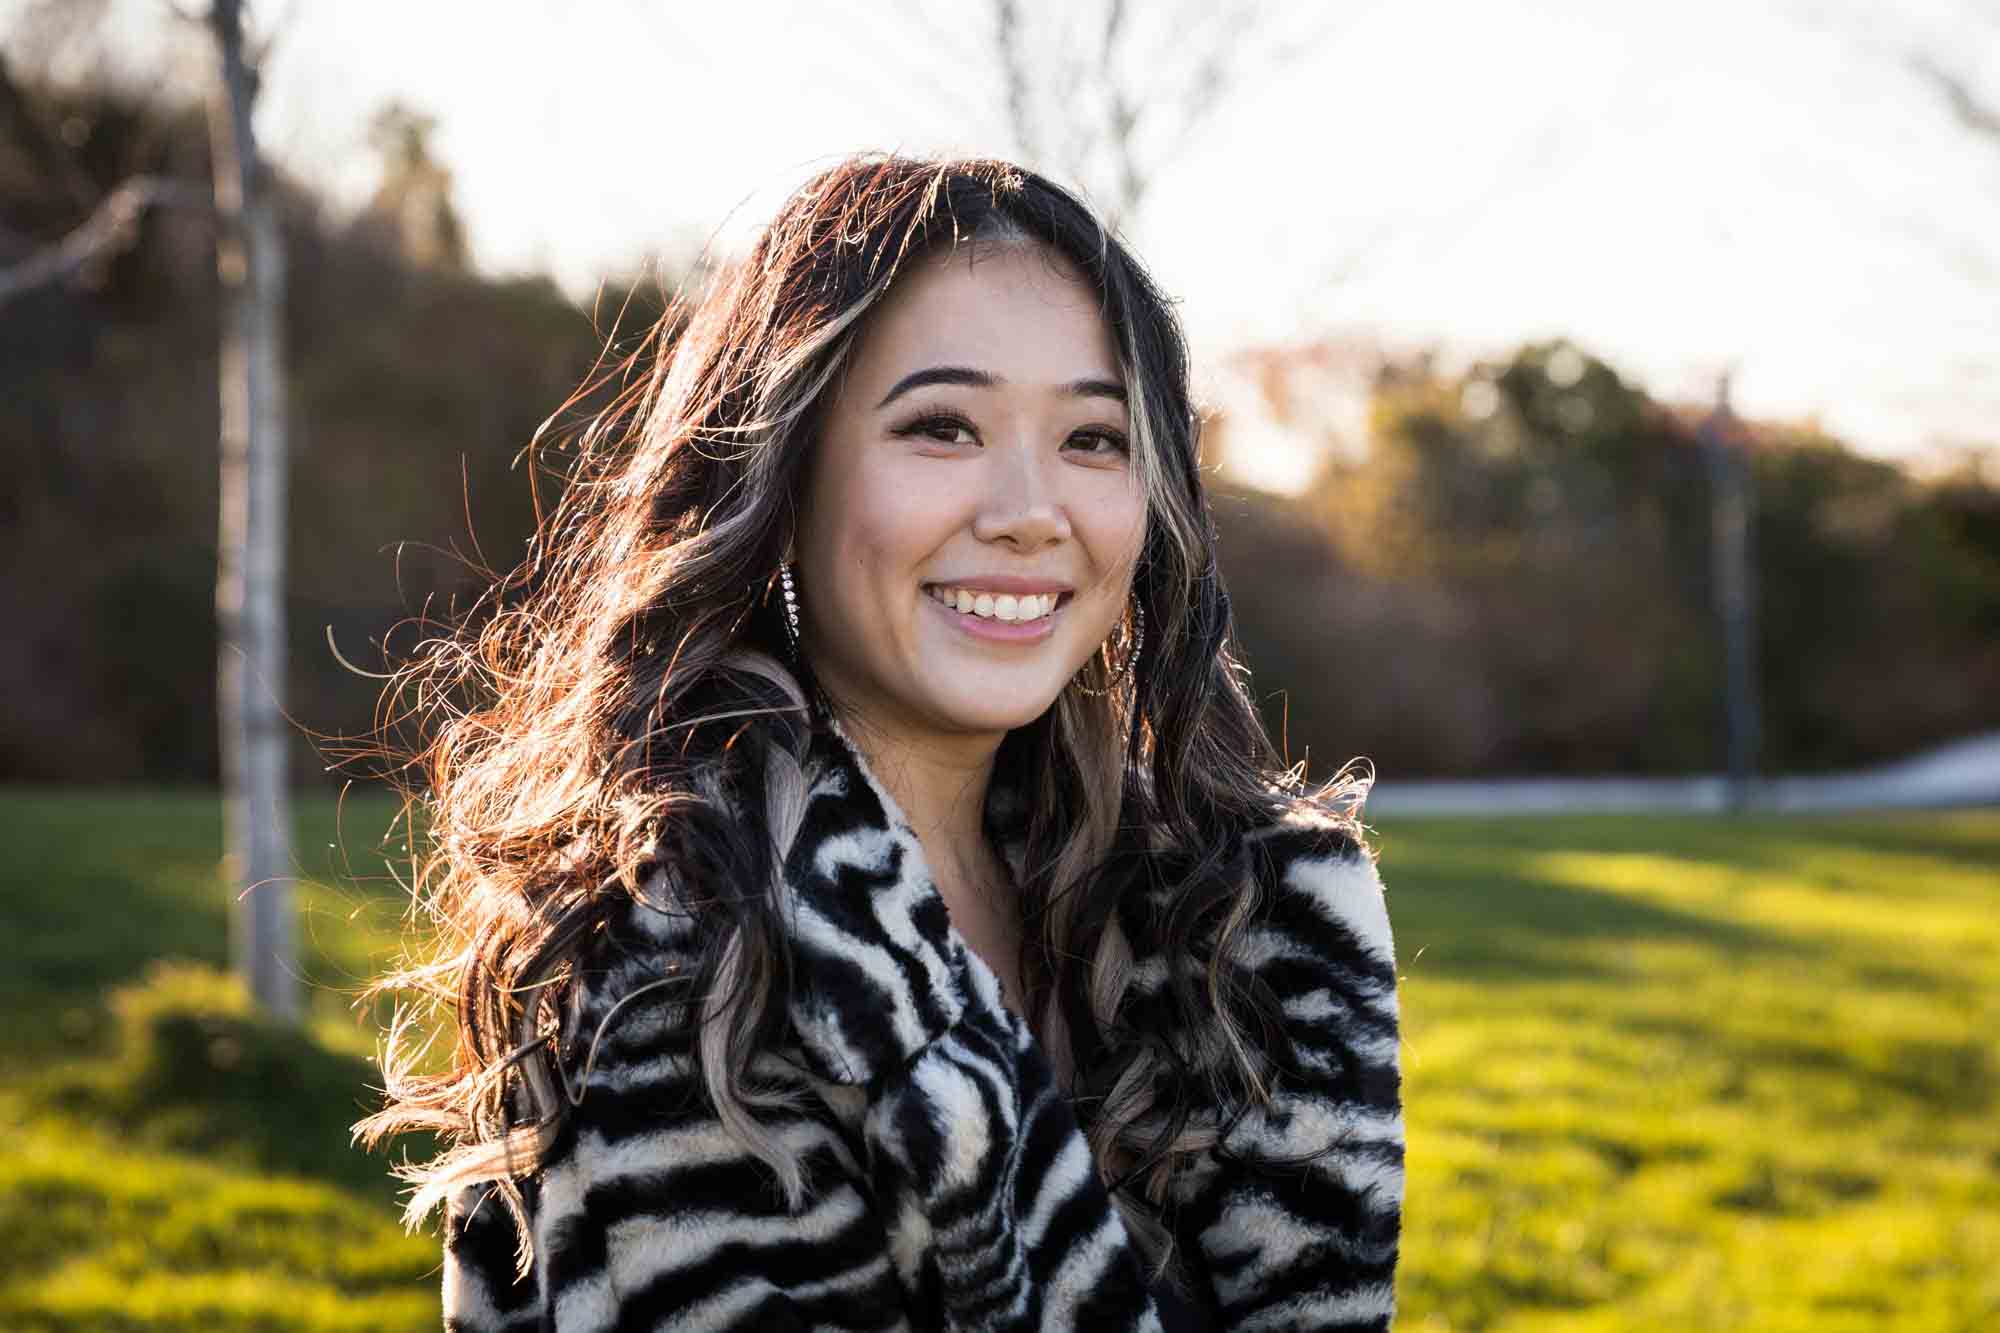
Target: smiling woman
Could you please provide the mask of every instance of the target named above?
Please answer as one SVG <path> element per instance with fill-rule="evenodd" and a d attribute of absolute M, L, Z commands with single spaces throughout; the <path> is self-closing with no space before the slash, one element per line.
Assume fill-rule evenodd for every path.
<path fill-rule="evenodd" d="M 1134 259 L 1072 195 L 1008 163 L 862 156 L 812 179 L 696 304 L 679 339 L 640 350 L 636 390 L 593 424 L 571 485 L 522 566 L 457 635 L 438 638 L 398 683 L 433 732 L 418 757 L 433 846 L 420 868 L 430 962 L 384 980 L 438 1006 L 456 1040 L 449 1068 L 425 1074 L 400 1021 L 385 1054 L 389 1101 L 360 1131 L 443 1130 L 448 1151 L 411 1171 L 413 1221 L 446 1204 L 445 1318 L 449 1328 L 1386 1328 L 1393 1312 L 1403 1161 L 1394 953 L 1373 860 L 1349 812 L 1353 788 L 1308 790 L 1278 765 L 1248 698 L 1214 558 L 1180 329 Z"/>

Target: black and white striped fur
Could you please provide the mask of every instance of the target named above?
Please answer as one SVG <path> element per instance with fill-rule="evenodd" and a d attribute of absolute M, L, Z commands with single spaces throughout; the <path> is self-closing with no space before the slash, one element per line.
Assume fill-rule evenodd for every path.
<path fill-rule="evenodd" d="M 1092 1333 L 1162 1328 L 1159 1296 L 1104 1186 L 1069 1103 L 1025 1023 L 1002 1003 L 995 976 L 953 930 L 913 833 L 855 753 L 836 735 L 820 735 L 802 777 L 783 869 L 795 964 L 786 1041 L 759 1057 L 757 1069 L 782 1105 L 759 1107 L 754 1131 L 798 1161 L 804 1188 L 795 1208 L 768 1166 L 722 1123 L 703 1091 L 697 999 L 662 981 L 694 955 L 693 918 L 634 902 L 604 934 L 587 970 L 579 1031 L 600 1034 L 588 1063 L 577 1057 L 582 1096 L 522 1192 L 535 1254 L 527 1279 L 517 1280 L 513 1217 L 481 1184 L 449 1201 L 444 1283 L 445 1328 L 467 1333 L 507 1330 L 1085 1329 Z M 1269 1105 L 1239 1117 L 1220 1145 L 1173 1179 L 1171 1224 L 1205 1316 L 1227 1330 L 1387 1329 L 1391 1323 L 1404 1177 L 1396 982 L 1389 924 L 1372 859 L 1341 827 L 1299 816 L 1255 833 L 1263 901 L 1239 955 L 1279 1004 L 1289 1059 Z M 1164 975 L 1163 959 L 1138 958 L 1130 1021 L 1145 1022 L 1148 976 Z M 1311 1158 L 1303 1167 L 1259 1165 L 1272 1158 Z"/>

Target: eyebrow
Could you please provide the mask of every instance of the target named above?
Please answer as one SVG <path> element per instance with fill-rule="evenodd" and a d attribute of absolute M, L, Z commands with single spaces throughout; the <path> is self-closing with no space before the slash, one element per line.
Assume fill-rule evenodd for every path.
<path fill-rule="evenodd" d="M 877 405 L 876 410 L 881 410 L 905 393 L 927 385 L 948 384 L 984 388 L 998 387 L 1007 383 L 1004 378 L 976 368 L 963 366 L 936 366 L 913 372 L 899 380 Z M 1126 405 L 1128 398 L 1125 387 L 1117 381 L 1087 376 L 1059 386 L 1059 391 L 1069 396 L 1104 398 Z"/>

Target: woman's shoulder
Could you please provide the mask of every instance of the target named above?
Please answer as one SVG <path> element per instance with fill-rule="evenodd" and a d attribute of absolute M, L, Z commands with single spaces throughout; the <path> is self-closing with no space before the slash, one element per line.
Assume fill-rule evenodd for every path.
<path fill-rule="evenodd" d="M 1253 874 L 1272 920 L 1290 925 L 1305 939 L 1332 955 L 1364 957 L 1393 965 L 1393 943 L 1384 888 L 1375 848 L 1367 841 L 1360 823 L 1347 809 L 1315 796 L 1292 796 L 1278 804 L 1268 821 L 1251 829 L 1245 839 Z"/>
<path fill-rule="evenodd" d="M 1255 952 L 1259 939 L 1269 946 L 1271 930 L 1290 931 L 1296 938 L 1291 953 L 1310 946 L 1335 959 L 1393 962 L 1393 950 L 1384 889 L 1374 849 L 1347 793 L 1289 790 L 1273 783 L 1260 806 L 1221 833 L 1199 840 L 1200 846 L 1176 845 L 1157 819 L 1146 834 L 1147 855 L 1156 861 L 1151 891 L 1131 895 L 1120 913 L 1135 943 L 1186 934 L 1171 929 L 1170 918 L 1186 906 L 1193 881 L 1208 880 L 1211 887 L 1192 896 L 1225 902 L 1230 910 L 1214 914 L 1217 927 L 1226 927 Z"/>

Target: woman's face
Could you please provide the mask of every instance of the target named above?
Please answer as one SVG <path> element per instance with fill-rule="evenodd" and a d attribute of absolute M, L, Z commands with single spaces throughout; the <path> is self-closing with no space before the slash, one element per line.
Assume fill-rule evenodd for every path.
<path fill-rule="evenodd" d="M 1123 615 L 1145 522 L 1145 502 L 1127 452 L 1130 424 L 1112 338 L 1092 288 L 1039 247 L 946 251 L 905 272 L 877 306 L 825 414 L 810 468 L 796 554 L 805 653 L 832 700 L 870 725 L 901 735 L 1005 732 L 1040 716 Z"/>

